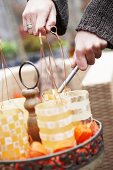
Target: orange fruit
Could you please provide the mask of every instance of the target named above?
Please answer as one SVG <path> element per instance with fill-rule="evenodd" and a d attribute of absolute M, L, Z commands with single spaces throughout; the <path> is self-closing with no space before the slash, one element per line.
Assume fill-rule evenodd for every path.
<path fill-rule="evenodd" d="M 91 137 L 92 136 L 92 132 L 90 127 L 87 127 L 87 125 L 81 124 L 79 125 L 75 128 L 74 133 L 77 144 L 79 144 L 85 141 Z"/>
<path fill-rule="evenodd" d="M 94 135 L 98 132 L 99 128 L 99 127 L 95 121 L 92 121 L 90 125 L 91 130 L 93 135 Z"/>
<path fill-rule="evenodd" d="M 55 146 L 53 152 L 57 152 L 68 149 L 74 147 L 75 143 L 75 139 L 65 139 L 67 140 L 59 141 Z"/>
<path fill-rule="evenodd" d="M 12 98 L 23 98 L 23 95 L 20 93 L 14 92 L 12 96 Z"/>
<path fill-rule="evenodd" d="M 28 155 L 30 158 L 42 156 L 47 154 L 47 151 L 44 147 L 40 142 L 35 141 L 33 142 L 32 142 L 31 146 L 30 146 Z"/>

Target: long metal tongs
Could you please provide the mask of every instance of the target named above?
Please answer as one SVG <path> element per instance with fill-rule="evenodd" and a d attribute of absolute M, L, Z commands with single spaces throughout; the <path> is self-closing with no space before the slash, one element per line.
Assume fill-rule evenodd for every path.
<path fill-rule="evenodd" d="M 69 82 L 70 82 L 75 75 L 79 69 L 77 65 L 75 68 L 74 66 L 74 68 L 71 72 L 66 79 L 58 89 L 58 93 L 61 93 Z"/>
<path fill-rule="evenodd" d="M 78 66 L 75 66 L 74 68 L 68 76 L 64 81 L 60 87 L 58 89 L 58 93 L 61 93 L 64 89 L 66 86 L 71 80 L 75 75 L 79 69 Z M 57 28 L 58 27 L 55 26 L 51 27 L 51 33 L 55 35 L 60 42 L 58 35 L 57 34 Z M 63 60 L 64 58 L 64 54 L 62 48 L 61 46 L 61 48 L 63 55 Z M 65 65 L 64 63 L 64 67 L 65 69 Z M 66 72 L 65 75 L 66 77 Z"/>

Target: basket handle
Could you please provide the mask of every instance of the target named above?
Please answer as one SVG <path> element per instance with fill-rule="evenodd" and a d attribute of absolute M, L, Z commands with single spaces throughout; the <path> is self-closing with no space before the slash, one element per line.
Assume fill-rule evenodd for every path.
<path fill-rule="evenodd" d="M 29 61 L 26 61 L 20 66 L 19 71 L 19 77 L 22 84 L 22 85 L 28 89 L 33 89 L 37 87 L 39 82 L 39 77 L 40 77 L 38 69 L 33 63 Z M 34 67 L 36 71 L 37 75 L 37 79 L 35 84 L 31 87 L 27 86 L 24 81 L 22 77 L 22 68 L 26 65 L 28 64 Z"/>

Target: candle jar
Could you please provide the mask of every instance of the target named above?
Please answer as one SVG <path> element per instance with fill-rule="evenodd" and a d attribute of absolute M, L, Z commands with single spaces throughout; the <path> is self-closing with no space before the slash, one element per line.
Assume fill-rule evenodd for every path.
<path fill-rule="evenodd" d="M 76 125 L 82 122 L 85 122 L 83 123 L 90 121 L 92 117 L 90 106 L 89 98 L 89 94 L 87 90 L 76 90 L 72 91 L 64 92 L 60 94 L 61 98 L 66 100 L 68 104 L 69 109 L 73 111 L 73 113 L 72 117 L 74 125 Z"/>
<path fill-rule="evenodd" d="M 75 140 L 74 135 L 74 128 L 72 120 L 72 114 L 73 114 L 71 110 L 67 107 L 67 103 L 63 100 L 50 100 L 52 101 L 47 101 L 37 105 L 36 108 L 36 112 L 38 119 L 38 124 L 40 131 L 40 136 L 43 144 L 50 153 L 52 153 L 56 146 L 60 145 L 60 143 L 67 140 L 72 141 L 73 145 L 74 145 Z"/>
<path fill-rule="evenodd" d="M 44 91 L 42 95 L 42 100 L 43 102 L 46 101 L 52 100 L 59 99 L 60 95 L 58 94 L 57 89 L 50 89 L 45 91 Z"/>
<path fill-rule="evenodd" d="M 26 127 L 26 122 L 24 116 L 24 114 L 21 109 L 17 108 L 14 104 L 15 103 L 11 104 L 13 103 L 9 101 L 4 101 L 6 102 L 2 102 L 0 106 L 0 160 L 11 160 L 24 159 L 27 157 L 27 153 L 29 145 L 27 132 Z"/>

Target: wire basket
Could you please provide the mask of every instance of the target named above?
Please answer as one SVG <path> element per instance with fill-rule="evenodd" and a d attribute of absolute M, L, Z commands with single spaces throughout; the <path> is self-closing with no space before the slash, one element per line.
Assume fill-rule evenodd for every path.
<path fill-rule="evenodd" d="M 104 147 L 103 138 L 103 130 L 101 122 L 95 120 L 98 125 L 99 128 L 96 134 L 92 137 L 86 141 L 81 144 L 66 150 L 46 155 L 47 156 L 42 156 L 34 158 L 27 158 L 20 160 L 17 158 L 15 158 L 19 160 L 0 160 L 0 170 L 67 170 L 86 169 L 90 169 L 92 170 L 96 168 L 101 163 L 103 156 Z M 35 66 L 30 62 L 25 62 L 20 68 L 19 73 L 20 79 L 23 85 L 27 88 L 27 92 L 25 91 L 26 89 L 23 91 L 23 95 L 26 99 L 25 103 L 24 104 L 26 110 L 28 110 L 29 114 L 28 120 L 27 123 L 29 137 L 30 135 L 35 142 L 35 140 L 32 135 L 37 136 L 38 133 L 39 135 L 39 131 L 37 123 L 37 119 L 35 111 L 35 107 L 37 103 L 35 99 L 38 92 L 36 91 L 38 84 L 39 76 L 36 66 L 35 68 L 37 72 L 37 79 L 36 83 L 33 87 L 29 87 L 24 84 L 21 75 L 21 69 L 26 63 Z M 52 84 L 52 88 L 56 87 L 57 90 L 57 88 L 56 84 L 54 80 L 53 72 L 51 66 L 51 60 L 49 60 L 50 62 L 49 66 L 48 66 L 44 57 L 44 53 L 42 39 L 40 34 L 39 39 L 40 37 L 41 51 L 42 57 L 43 57 L 46 64 L 47 70 L 48 73 L 51 78 Z M 57 32 L 54 32 L 54 33 L 58 40 L 61 49 L 62 55 L 63 61 L 64 59 L 64 54 L 58 35 L 57 37 Z M 3 56 L 2 58 L 3 64 L 3 68 L 5 72 L 5 69 L 4 64 L 7 66 Z M 64 63 L 64 80 L 66 76 L 65 65 L 65 61 Z M 7 89 L 7 95 L 8 93 L 8 89 L 6 75 L 5 73 L 5 77 Z M 51 54 L 52 56 L 51 47 L 50 49 Z M 32 103 L 27 101 L 31 101 L 32 98 Z M 12 153 L 8 153 L 9 155 Z M 49 43 L 48 46 L 50 47 Z M 33 101 L 34 98 L 34 103 Z M 33 134 L 35 133 L 36 135 Z"/>
<path fill-rule="evenodd" d="M 80 169 L 82 168 L 84 170 L 90 169 L 88 167 L 92 170 L 96 168 L 102 163 L 103 157 L 104 148 L 103 135 L 103 130 L 101 122 L 95 120 L 99 127 L 98 133 L 85 142 L 70 149 L 60 152 L 46 156 L 42 156 L 37 158 L 23 160 L 7 161 L 0 161 L 0 169 L 3 170 L 73 170 Z"/>

